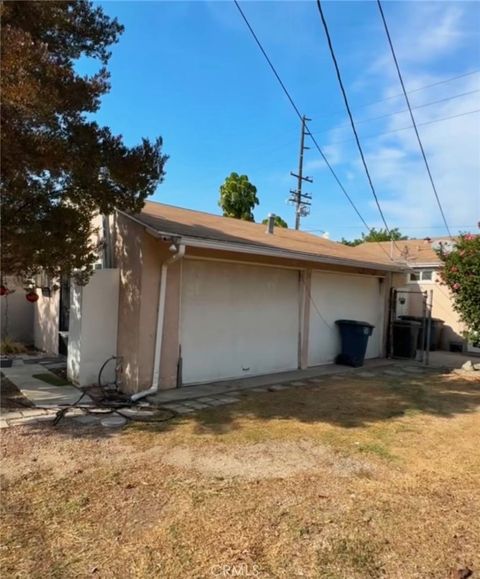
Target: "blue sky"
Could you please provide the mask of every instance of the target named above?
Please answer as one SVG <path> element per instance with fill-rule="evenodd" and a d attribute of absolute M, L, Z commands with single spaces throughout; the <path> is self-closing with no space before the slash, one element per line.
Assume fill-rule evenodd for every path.
<path fill-rule="evenodd" d="M 109 66 L 112 87 L 95 118 L 133 145 L 143 137 L 164 137 L 164 152 L 171 156 L 166 166 L 166 177 L 153 200 L 219 214 L 217 189 L 231 171 L 247 174 L 258 190 L 260 205 L 254 210 L 257 222 L 273 211 L 293 225 L 295 211 L 285 202 L 295 183 L 289 172 L 298 166 L 299 122 L 253 41 L 233 2 L 111 2 L 100 3 L 108 15 L 117 17 L 126 30 L 113 50 Z M 445 235 L 442 224 L 412 130 L 397 130 L 410 126 L 409 117 L 405 111 L 405 101 L 397 95 L 401 92 L 375 2 L 336 2 L 325 2 L 324 8 L 373 179 L 390 227 L 399 226 L 409 236 Z M 346 188 L 370 226 L 381 225 L 349 126 L 315 2 L 243 2 L 242 7 L 302 112 L 312 118 L 311 128 Z M 457 116 L 480 108 L 480 73 L 411 93 L 415 114 L 451 230 L 473 230 L 480 217 L 479 129 L 480 113 Z M 480 69 L 480 49 L 477 28 L 480 23 L 480 5 L 475 2 L 384 2 L 384 7 L 408 91 Z M 315 182 L 304 190 L 313 194 L 312 213 L 302 221 L 302 229 L 328 233 L 332 239 L 357 237 L 364 228 L 313 148 L 306 152 L 306 172 Z M 440 100 L 444 102 L 424 107 L 420 105 Z M 92 69 L 83 61 L 80 70 Z"/>

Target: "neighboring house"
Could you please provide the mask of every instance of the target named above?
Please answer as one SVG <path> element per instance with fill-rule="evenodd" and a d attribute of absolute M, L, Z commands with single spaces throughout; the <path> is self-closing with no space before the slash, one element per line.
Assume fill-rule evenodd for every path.
<path fill-rule="evenodd" d="M 401 240 L 394 242 L 367 242 L 353 248 L 356 254 L 374 259 L 378 257 L 384 258 L 388 255 L 394 262 L 404 266 L 404 272 L 395 274 L 393 278 L 393 285 L 398 291 L 432 291 L 433 300 L 432 307 L 432 317 L 440 319 L 444 321 L 440 345 L 442 349 L 449 350 L 453 344 L 464 346 L 465 341 L 462 334 L 465 329 L 453 307 L 453 300 L 450 292 L 446 286 L 442 284 L 439 272 L 443 263 L 439 257 L 436 250 L 442 244 L 451 244 L 450 240 L 443 238 L 427 238 L 425 239 L 415 239 Z M 422 295 L 410 293 L 399 293 L 397 299 L 397 314 L 422 316 Z"/>
<path fill-rule="evenodd" d="M 141 214 L 131 215 L 119 212 L 112 218 L 110 235 L 119 285 L 117 294 L 111 272 L 98 270 L 85 288 L 73 288 L 70 316 L 69 373 L 80 383 L 95 380 L 100 365 L 111 353 L 121 357 L 123 369 L 122 388 L 129 393 L 158 386 L 162 390 L 185 385 L 279 372 L 331 363 L 339 351 L 339 333 L 334 320 L 347 318 L 367 321 L 376 326 L 367 349 L 367 358 L 385 356 L 385 326 L 391 275 L 401 269 L 388 259 L 376 258 L 372 260 L 357 257 L 349 247 L 300 231 L 274 227 L 272 232 L 264 225 L 148 202 Z M 101 276 L 110 283 L 108 294 L 102 287 Z"/>

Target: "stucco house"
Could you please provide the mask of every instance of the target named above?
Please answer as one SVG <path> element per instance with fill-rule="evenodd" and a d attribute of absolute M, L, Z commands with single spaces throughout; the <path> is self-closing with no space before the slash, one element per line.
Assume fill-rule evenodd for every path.
<path fill-rule="evenodd" d="M 99 235 L 109 259 L 99 257 L 99 265 L 87 287 L 71 286 L 68 337 L 68 373 L 79 385 L 94 382 L 103 361 L 114 354 L 122 360 L 122 390 L 132 393 L 279 372 L 331 363 L 339 351 L 339 334 L 334 320 L 347 318 L 367 321 L 376 327 L 368 343 L 367 358 L 384 357 L 389 293 L 394 274 L 402 268 L 386 256 L 360 256 L 350 247 L 304 232 L 262 225 L 147 201 L 141 213 L 133 215 L 119 212 L 104 221 Z M 36 327 L 54 327 L 56 322 L 49 314 L 59 310 L 60 295 L 37 301 Z"/>
<path fill-rule="evenodd" d="M 433 292 L 432 315 L 445 321 L 441 346 L 445 349 L 463 342 L 463 327 L 453 307 L 447 288 L 440 284 L 438 273 L 441 263 L 433 246 L 438 240 L 409 240 L 392 243 L 366 243 L 356 247 L 350 247 L 304 232 L 258 224 L 147 201 L 141 213 L 132 215 L 119 211 L 108 218 L 98 216 L 95 234 L 102 248 L 95 273 L 84 288 L 71 283 L 57 283 L 58 289 L 45 295 L 40 292 L 31 317 L 35 345 L 46 352 L 56 353 L 67 343 L 69 377 L 79 385 L 96 382 L 100 367 L 107 358 L 115 355 L 122 361 L 121 389 L 129 393 L 143 392 L 312 367 L 333 362 L 341 347 L 336 319 L 355 319 L 371 323 L 375 329 L 369 341 L 366 358 L 385 357 L 391 288 Z M 397 304 L 397 314 L 421 315 L 420 294 L 405 293 L 406 299 Z M 111 364 L 104 378 L 110 380 L 115 366 Z"/>
<path fill-rule="evenodd" d="M 399 293 L 397 299 L 402 298 L 397 304 L 396 309 L 398 314 L 413 315 L 418 316 L 422 314 L 422 301 L 420 294 L 408 293 L 413 290 L 432 292 L 432 317 L 443 320 L 444 324 L 441 335 L 441 349 L 448 350 L 452 348 L 469 348 L 463 336 L 465 328 L 453 306 L 452 295 L 446 286 L 441 284 L 439 272 L 442 266 L 442 262 L 436 250 L 442 245 L 449 246 L 453 241 L 443 238 L 426 238 L 424 239 L 410 239 L 393 242 L 367 242 L 353 248 L 356 254 L 373 259 L 388 254 L 393 261 L 403 266 L 403 271 L 395 273 L 393 277 L 393 287 L 400 291 L 405 290 L 405 293 Z"/>

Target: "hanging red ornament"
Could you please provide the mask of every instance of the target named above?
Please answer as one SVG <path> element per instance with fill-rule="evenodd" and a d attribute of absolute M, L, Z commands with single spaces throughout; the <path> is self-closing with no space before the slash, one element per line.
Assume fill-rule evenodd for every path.
<path fill-rule="evenodd" d="M 3 296 L 8 294 L 9 292 L 7 288 L 3 285 L 1 285 L 0 288 L 0 296 Z"/>
<path fill-rule="evenodd" d="M 39 299 L 39 295 L 34 291 L 32 290 L 26 294 L 26 298 L 29 302 L 34 303 Z"/>

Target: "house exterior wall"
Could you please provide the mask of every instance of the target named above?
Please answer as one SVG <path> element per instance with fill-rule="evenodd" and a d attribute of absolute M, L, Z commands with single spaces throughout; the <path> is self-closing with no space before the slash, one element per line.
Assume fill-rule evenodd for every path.
<path fill-rule="evenodd" d="M 168 267 L 166 285 L 166 304 L 164 322 L 162 348 L 160 364 L 160 389 L 168 389 L 177 387 L 177 381 L 181 376 L 181 368 L 179 368 L 179 360 L 182 354 L 180 346 L 181 300 L 181 295 L 184 261 L 180 260 L 175 262 Z"/>
<path fill-rule="evenodd" d="M 407 283 L 407 273 L 395 273 L 393 279 L 393 287 L 409 291 L 433 291 L 433 298 L 432 317 L 441 319 L 445 322 L 442 330 L 440 348 L 448 351 L 450 342 L 465 342 L 462 334 L 464 327 L 457 313 L 453 308 L 453 303 L 451 295 L 447 287 L 440 284 L 438 272 L 435 272 L 433 282 L 423 282 Z M 405 294 L 407 297 L 407 302 L 405 306 L 405 312 L 409 315 L 422 316 L 422 299 L 421 295 L 411 294 Z"/>
<path fill-rule="evenodd" d="M 13 340 L 29 345 L 34 344 L 34 312 L 35 308 L 34 304 L 28 302 L 25 297 L 26 293 L 21 285 L 14 278 L 7 278 L 4 282 L 5 286 L 10 290 L 15 290 L 11 293 L 0 297 L 0 321 L 1 339 L 8 337 Z"/>
<path fill-rule="evenodd" d="M 117 215 L 115 257 L 120 272 L 117 350 L 117 355 L 122 357 L 123 377 L 123 390 L 127 392 L 139 391 L 151 387 L 152 383 L 161 265 L 171 254 L 166 246 L 145 232 L 144 228 L 121 215 Z"/>
<path fill-rule="evenodd" d="M 99 269 L 94 272 L 87 285 L 81 286 L 72 283 L 71 291 L 70 310 L 69 341 L 67 363 L 68 378 L 80 386 L 86 386 L 97 382 L 100 369 L 106 360 L 117 353 L 117 337 L 119 274 L 118 269 Z M 105 367 L 102 377 L 104 383 L 113 382 L 115 375 L 115 365 L 112 361 Z"/>
<path fill-rule="evenodd" d="M 385 276 L 385 272 L 333 264 L 329 265 L 275 257 L 260 256 L 208 249 L 186 247 L 186 257 L 168 266 L 166 282 L 166 302 L 160 363 L 160 377 L 158 387 L 162 389 L 176 388 L 177 384 L 177 374 L 180 366 L 180 378 L 183 370 L 184 383 L 188 381 L 188 371 L 185 367 L 188 347 L 192 351 L 192 344 L 188 345 L 188 320 L 192 315 L 185 306 L 185 292 L 191 291 L 191 281 L 186 275 L 188 265 L 195 262 L 208 269 L 222 271 L 233 271 L 237 269 L 255 270 L 258 274 L 266 278 L 275 277 L 277 268 L 281 270 L 280 277 L 287 277 L 293 283 L 295 293 L 293 318 L 288 323 L 293 351 L 284 367 L 308 367 L 309 328 L 312 307 L 309 299 L 310 283 L 313 270 L 373 276 L 377 284 L 377 276 Z M 119 307 L 117 354 L 123 358 L 123 391 L 131 393 L 152 387 L 161 268 L 162 264 L 173 255 L 169 250 L 170 241 L 157 239 L 145 231 L 144 227 L 121 215 L 117 216 L 115 236 L 116 244 L 115 259 L 120 272 Z M 209 291 L 219 293 L 218 299 L 223 299 L 223 295 L 234 290 L 232 284 L 225 284 L 220 276 L 212 275 L 209 282 L 212 286 Z M 209 340 L 207 320 L 199 314 L 191 327 L 205 340 Z M 276 323 L 273 317 L 282 315 L 281 307 L 272 308 L 272 324 Z M 265 348 L 275 348 L 276 344 L 265 338 Z M 348 301 L 355 301 L 354 288 Z M 255 308 L 255 302 L 249 301 L 247 306 Z M 275 293 L 272 289 L 270 297 L 274 301 Z M 225 319 L 222 323 L 229 324 L 233 320 Z M 383 302 L 378 305 L 379 312 L 383 307 Z M 264 303 L 260 310 L 261 315 L 265 307 Z M 221 315 L 228 316 L 228 309 Z M 382 319 L 377 330 L 384 324 Z M 221 379 L 220 375 L 211 379 Z M 184 365 L 181 369 L 181 357 Z"/>
<path fill-rule="evenodd" d="M 36 348 L 49 354 L 56 355 L 59 349 L 59 324 L 60 302 L 60 290 L 52 290 L 50 297 L 44 296 L 38 290 L 39 298 L 34 305 L 34 344 Z"/>

